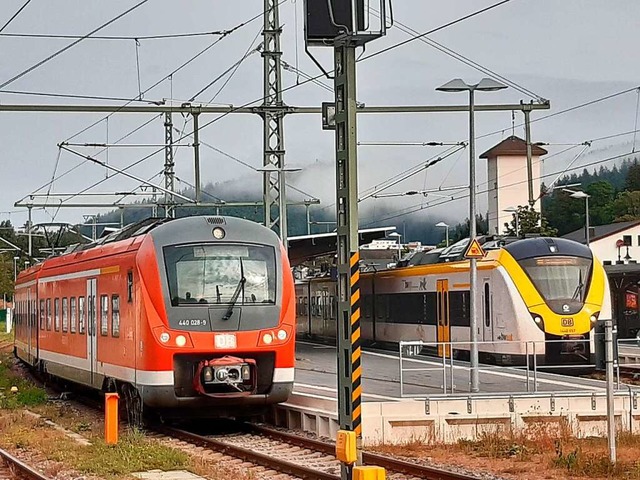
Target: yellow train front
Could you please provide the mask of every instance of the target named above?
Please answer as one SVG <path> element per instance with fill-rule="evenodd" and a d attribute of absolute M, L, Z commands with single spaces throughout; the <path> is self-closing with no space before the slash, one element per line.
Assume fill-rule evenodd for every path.
<path fill-rule="evenodd" d="M 586 246 L 569 240 L 554 238 L 530 238 L 507 243 L 486 244 L 487 256 L 478 262 L 478 279 L 476 293 L 479 349 L 481 360 L 503 364 L 524 364 L 528 355 L 547 365 L 590 364 L 593 350 L 593 339 L 591 333 L 598 318 L 611 318 L 609 288 L 604 269 Z M 443 354 L 443 348 L 435 348 L 436 342 L 454 342 L 453 355 L 459 358 L 468 357 L 470 330 L 470 308 L 469 262 L 461 258 L 466 248 L 466 240 L 444 250 L 425 255 L 422 262 L 414 265 L 361 275 L 362 332 L 364 341 L 378 345 L 417 340 L 434 344 L 433 353 Z M 297 282 L 298 334 L 319 338 L 336 338 L 336 286 L 334 280 L 323 278 Z"/>

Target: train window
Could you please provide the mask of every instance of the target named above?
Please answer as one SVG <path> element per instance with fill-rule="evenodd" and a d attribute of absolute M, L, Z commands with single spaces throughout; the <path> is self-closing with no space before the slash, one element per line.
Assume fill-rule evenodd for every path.
<path fill-rule="evenodd" d="M 200 304 L 228 304 L 233 300 L 241 304 L 275 304 L 277 273 L 274 248 L 269 246 L 247 245 L 201 245 L 186 245 L 164 247 L 164 256 L 172 306 Z M 243 285 L 241 298 L 235 293 L 239 285 Z"/>
<path fill-rule="evenodd" d="M 100 310 L 101 314 L 100 318 L 101 320 L 100 325 L 100 329 L 101 335 L 106 336 L 108 333 L 108 323 L 109 301 L 107 295 L 101 295 L 100 300 Z"/>
<path fill-rule="evenodd" d="M 490 288 L 489 283 L 485 283 L 484 288 L 484 305 L 485 327 L 489 327 L 491 323 L 491 316 L 490 307 L 491 309 L 490 300 Z"/>
<path fill-rule="evenodd" d="M 86 317 L 85 302 L 85 298 L 85 296 L 78 297 L 79 324 L 78 327 L 80 335 L 85 333 L 85 321 Z"/>
<path fill-rule="evenodd" d="M 68 323 L 69 319 L 68 314 L 68 300 L 66 297 L 62 298 L 62 331 L 67 333 L 68 329 Z"/>
<path fill-rule="evenodd" d="M 46 315 L 47 323 L 46 328 L 49 332 L 50 331 L 52 327 L 52 318 L 51 303 L 51 299 L 49 298 L 47 299 L 46 300 Z"/>
<path fill-rule="evenodd" d="M 449 302 L 449 324 L 452 326 L 461 326 L 470 327 L 470 295 L 469 291 L 450 291 L 444 300 Z"/>
<path fill-rule="evenodd" d="M 70 332 L 72 333 L 76 333 L 77 319 L 76 298 L 77 297 L 71 297 L 70 300 Z"/>
<path fill-rule="evenodd" d="M 55 331 L 59 331 L 60 329 L 60 299 L 55 297 L 54 302 L 54 325 Z"/>
<path fill-rule="evenodd" d="M 119 296 L 117 295 L 112 295 L 111 299 L 112 303 L 112 337 L 119 337 L 120 331 L 120 317 Z"/>
<path fill-rule="evenodd" d="M 133 271 L 129 270 L 127 274 L 127 300 L 130 304 L 133 300 Z"/>

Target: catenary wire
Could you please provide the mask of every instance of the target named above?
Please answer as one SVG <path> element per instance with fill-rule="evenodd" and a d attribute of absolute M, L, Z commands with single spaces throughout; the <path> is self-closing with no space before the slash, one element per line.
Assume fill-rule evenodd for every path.
<path fill-rule="evenodd" d="M 207 36 L 215 36 L 224 34 L 225 30 L 219 31 L 197 32 L 192 32 L 173 34 L 143 35 L 133 36 L 101 36 L 93 35 L 85 39 L 88 40 L 104 40 L 125 41 L 138 40 L 142 41 L 147 40 L 180 38 L 187 38 Z M 82 39 L 86 37 L 78 35 L 50 34 L 13 33 L 1 33 L 0 37 L 28 38 L 49 39 Z"/>
<path fill-rule="evenodd" d="M 363 61 L 372 58 L 404 45 L 420 37 L 431 34 L 476 16 L 511 1 L 512 0 L 503 0 L 495 4 L 483 8 L 440 26 L 430 30 L 416 37 L 402 41 L 384 49 L 362 58 L 358 61 Z M 256 100 L 251 101 L 239 107 L 234 108 L 220 115 L 199 127 L 201 131 L 205 128 L 222 119 L 237 109 L 249 106 L 264 99 L 264 96 Z M 281 89 L 281 93 L 293 89 L 317 79 L 321 78 L 323 74 L 320 75 L 291 86 Z M 123 170 L 129 169 L 154 155 L 163 151 L 162 148 L 138 160 L 124 168 Z M 83 190 L 81 193 L 101 183 L 104 179 Z M 257 16 L 253 19 L 263 16 L 263 12 Z M 194 132 L 190 132 L 184 136 L 190 136 Z M 176 139 L 177 143 L 185 137 Z M 283 0 L 279 3 L 282 3 L 287 0 Z"/>
<path fill-rule="evenodd" d="M 423 36 L 418 39 L 424 43 L 461 62 L 506 84 L 518 91 L 534 99 L 542 102 L 546 101 L 543 97 L 511 80 L 459 53 L 428 37 Z M 394 25 L 401 31 L 410 35 L 419 35 L 420 33 L 416 30 L 401 22 L 394 18 Z M 380 12 L 374 8 L 370 8 L 376 18 L 380 18 Z"/>
<path fill-rule="evenodd" d="M 17 74 L 11 78 L 0 84 L 0 89 L 5 87 L 28 74 L 78 44 L 85 39 L 110 25 L 148 2 L 150 0 L 142 0 L 142 1 L 101 25 L 87 34 L 74 41 L 50 55 L 28 68 Z"/>
<path fill-rule="evenodd" d="M 8 20 L 1 28 L 0 26 L 0 33 L 4 31 L 9 24 L 16 18 L 17 18 L 20 13 L 24 10 L 31 1 L 32 0 L 27 0 Z"/>

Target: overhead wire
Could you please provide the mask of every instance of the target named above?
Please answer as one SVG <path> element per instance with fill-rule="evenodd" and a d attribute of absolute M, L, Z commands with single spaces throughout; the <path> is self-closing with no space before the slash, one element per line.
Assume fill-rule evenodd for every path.
<path fill-rule="evenodd" d="M 358 60 L 363 61 L 372 58 L 404 45 L 418 38 L 434 33 L 443 29 L 479 15 L 506 3 L 512 0 L 503 0 L 492 5 L 475 11 L 462 17 L 430 30 L 418 36 L 398 43 L 365 57 Z M 265 98 L 264 96 L 258 99 L 248 102 L 242 106 L 233 108 L 200 126 L 200 130 L 205 128 L 220 120 L 240 108 L 244 108 L 262 100 L 263 102 Z M 163 151 L 165 149 L 160 149 L 138 160 L 124 168 L 123 171 L 133 167 L 154 155 Z M 291 86 L 281 89 L 281 93 L 318 79 L 324 75 L 320 75 Z M 180 138 L 175 141 L 178 142 L 186 136 L 191 136 L 193 131 Z M 101 181 L 83 190 L 83 192 L 101 183 Z M 263 15 L 262 12 L 244 25 Z M 284 3 L 284 0 L 279 3 Z"/>
<path fill-rule="evenodd" d="M 193 61 L 215 45 L 224 38 L 239 29 L 251 23 L 262 16 L 263 12 L 237 25 L 233 28 L 225 31 L 225 33 L 211 44 L 203 49 L 184 63 L 150 87 L 145 90 L 143 94 L 147 92 L 168 78 L 172 78 L 173 75 Z M 84 128 L 61 143 L 65 143 L 80 135 L 107 118 L 118 112 L 113 112 L 105 117 Z M 141 163 L 164 150 L 164 147 L 145 156 L 122 169 L 123 172 Z M 106 179 L 101 179 L 77 193 L 83 193 L 103 183 Z M 188 136 L 193 134 L 193 131 L 186 135 L 182 134 L 180 138 L 173 143 L 177 143 Z M 67 200 L 74 198 L 70 196 Z M 282 3 L 287 0 L 281 0 Z M 123 107 L 129 103 L 128 101 Z"/>
<path fill-rule="evenodd" d="M 115 17 L 104 23 L 87 34 L 62 48 L 33 65 L 0 84 L 0 89 L 5 87 L 28 74 L 63 53 L 75 46 L 87 38 L 110 25 L 148 2 L 150 0 L 143 0 Z"/>
<path fill-rule="evenodd" d="M 224 30 L 218 31 L 192 32 L 173 34 L 142 35 L 132 36 L 101 36 L 93 35 L 89 37 L 78 35 L 52 34 L 11 33 L 1 33 L 0 37 L 30 38 L 47 39 L 75 39 L 98 40 L 106 40 L 125 41 L 138 40 L 142 41 L 147 40 L 200 37 L 205 36 L 215 36 L 224 34 Z"/>
<path fill-rule="evenodd" d="M 2 27 L 0 27 L 0 33 L 4 31 L 9 24 L 16 18 L 17 18 L 20 13 L 26 8 L 31 1 L 32 0 L 26 0 L 26 2 L 14 13 Z"/>
<path fill-rule="evenodd" d="M 422 42 L 463 63 L 508 85 L 520 92 L 542 103 L 546 101 L 543 97 L 496 72 L 455 51 L 452 49 L 426 36 L 422 36 L 418 39 Z M 401 22 L 394 18 L 394 26 L 401 31 L 410 35 L 421 35 L 418 31 Z M 370 9 L 377 18 L 380 18 L 380 12 L 376 9 L 372 7 Z"/>

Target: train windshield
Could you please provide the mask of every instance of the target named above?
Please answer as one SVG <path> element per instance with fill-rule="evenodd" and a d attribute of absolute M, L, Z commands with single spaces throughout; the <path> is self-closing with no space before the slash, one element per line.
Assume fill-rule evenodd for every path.
<path fill-rule="evenodd" d="M 275 303 L 275 287 L 276 283 L 275 254 L 273 247 L 266 246 L 232 245 L 190 245 L 164 247 L 164 254 L 172 306 L 199 304 L 228 304 L 232 302 L 238 304 Z"/>
<path fill-rule="evenodd" d="M 554 256 L 525 259 L 520 261 L 520 263 L 540 293 L 546 301 L 560 300 L 565 301 L 571 301 L 583 303 L 590 274 L 592 260 L 587 258 Z"/>

